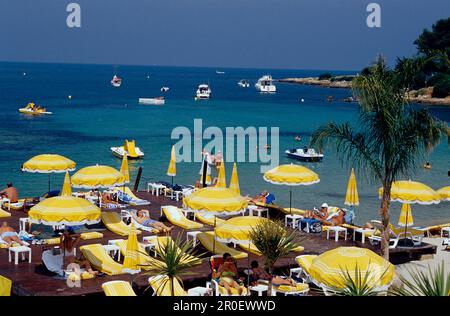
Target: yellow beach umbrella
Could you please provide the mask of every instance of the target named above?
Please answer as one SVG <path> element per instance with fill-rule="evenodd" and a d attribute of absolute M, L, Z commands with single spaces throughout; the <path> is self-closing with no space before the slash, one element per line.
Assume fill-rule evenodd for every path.
<path fill-rule="evenodd" d="M 422 183 L 409 180 L 410 181 L 397 181 L 393 182 L 391 190 L 391 201 L 394 201 L 411 204 L 421 204 L 425 205 L 436 204 L 440 203 L 441 197 L 438 193 L 428 186 Z M 383 192 L 383 188 L 379 188 L 379 196 L 381 199 Z"/>
<path fill-rule="evenodd" d="M 318 174 L 305 167 L 299 165 L 295 165 L 291 163 L 291 164 L 280 165 L 268 171 L 264 175 L 264 180 L 273 184 L 281 185 L 285 185 L 289 186 L 290 194 L 289 205 L 289 209 L 292 210 L 292 186 L 311 185 L 320 182 Z"/>
<path fill-rule="evenodd" d="M 27 161 L 22 165 L 22 171 L 32 173 L 45 173 L 49 174 L 48 179 L 48 191 L 50 191 L 50 173 L 63 173 L 69 171 L 74 171 L 76 167 L 76 163 L 73 161 L 63 156 L 54 154 L 42 154 L 33 157 Z"/>
<path fill-rule="evenodd" d="M 237 167 L 236 163 L 234 163 L 230 182 L 229 189 L 233 190 L 235 193 L 240 195 L 240 189 L 238 176 Z"/>
<path fill-rule="evenodd" d="M 251 242 L 250 233 L 254 227 L 264 221 L 271 221 L 265 217 L 243 216 L 238 216 L 225 221 L 224 223 L 218 226 L 214 229 L 216 240 L 223 242 L 228 243 L 232 242 L 242 244 L 250 244 Z"/>
<path fill-rule="evenodd" d="M 221 164 L 220 168 L 219 166 L 218 180 L 216 186 L 217 187 L 221 188 L 225 188 L 227 187 L 226 182 L 225 162 L 223 161 Z"/>
<path fill-rule="evenodd" d="M 112 167 L 100 165 L 96 165 L 83 168 L 77 171 L 72 177 L 72 186 L 78 188 L 90 189 L 109 188 L 116 186 L 121 186 L 126 183 L 124 175 L 120 172 Z"/>
<path fill-rule="evenodd" d="M 450 201 L 450 186 L 447 186 L 442 188 L 438 190 L 437 191 L 437 192 L 440 196 L 442 201 Z"/>
<path fill-rule="evenodd" d="M 169 165 L 167 171 L 167 175 L 171 177 L 177 176 L 176 175 L 176 158 L 175 149 L 173 145 L 171 151 L 171 156 Z"/>
<path fill-rule="evenodd" d="M 353 167 L 352 169 L 347 188 L 345 200 L 344 204 L 347 205 L 351 206 L 355 206 L 359 205 L 359 198 L 357 188 L 356 178 L 355 173 Z"/>
<path fill-rule="evenodd" d="M 61 195 L 59 196 L 46 199 L 34 206 L 28 213 L 30 220 L 34 223 L 49 225 L 60 225 L 62 224 L 70 226 L 89 224 L 94 224 L 100 221 L 101 212 L 99 208 L 88 201 L 71 195 L 70 180 L 68 173 L 67 172 L 64 182 Z"/>
<path fill-rule="evenodd" d="M 231 215 L 238 214 L 244 211 L 248 204 L 247 200 L 233 191 L 227 188 L 208 187 L 194 191 L 191 195 L 187 196 L 183 199 L 183 207 L 194 211 L 195 212 L 208 212 L 217 215 Z"/>
<path fill-rule="evenodd" d="M 403 227 L 409 227 L 413 225 L 413 217 L 411 212 L 411 208 L 410 204 L 408 204 L 404 203 L 402 206 L 401 213 L 399 219 L 398 225 L 402 226 Z"/>
<path fill-rule="evenodd" d="M 124 177 L 124 181 L 125 183 L 129 183 L 130 181 L 130 176 L 129 171 L 128 160 L 127 155 L 123 155 L 123 157 L 121 165 L 120 172 Z"/>
<path fill-rule="evenodd" d="M 139 263 L 139 246 L 138 242 L 136 229 L 134 224 L 132 222 L 129 236 L 127 242 L 126 247 L 126 251 L 123 264 L 123 272 L 134 274 L 140 272 Z"/>
<path fill-rule="evenodd" d="M 395 270 L 393 265 L 372 251 L 366 248 L 352 247 L 340 247 L 323 253 L 313 260 L 310 269 L 310 275 L 314 280 L 316 284 L 334 288 L 341 288 L 345 286 L 345 280 L 342 275 L 348 273 L 355 282 L 356 274 L 356 267 L 360 272 L 363 278 L 369 270 L 369 275 L 368 284 L 379 289 L 385 289 L 391 284 Z"/>

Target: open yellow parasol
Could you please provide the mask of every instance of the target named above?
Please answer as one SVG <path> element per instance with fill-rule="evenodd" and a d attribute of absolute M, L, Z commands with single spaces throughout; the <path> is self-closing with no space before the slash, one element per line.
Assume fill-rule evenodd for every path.
<path fill-rule="evenodd" d="M 109 188 L 117 186 L 121 186 L 126 183 L 125 176 L 119 171 L 109 166 L 97 165 L 83 168 L 77 171 L 72 177 L 72 186 L 78 188 L 90 189 Z"/>
<path fill-rule="evenodd" d="M 197 190 L 183 199 L 183 206 L 188 209 L 192 210 L 195 212 L 208 212 L 219 216 L 239 214 L 245 210 L 248 204 L 247 200 L 233 191 L 227 188 L 209 187 Z"/>
<path fill-rule="evenodd" d="M 438 193 L 428 186 L 422 183 L 414 181 L 409 180 L 407 181 L 397 181 L 393 182 L 391 190 L 391 201 L 394 201 L 411 204 L 420 204 L 425 205 L 436 204 L 440 203 L 441 197 Z M 381 199 L 383 192 L 383 188 L 379 188 L 379 196 Z"/>

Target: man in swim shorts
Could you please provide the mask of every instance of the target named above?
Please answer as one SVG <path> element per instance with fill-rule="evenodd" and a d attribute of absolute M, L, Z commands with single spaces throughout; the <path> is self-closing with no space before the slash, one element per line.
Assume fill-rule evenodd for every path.
<path fill-rule="evenodd" d="M 173 226 L 169 227 L 162 223 L 158 221 L 152 219 L 147 215 L 149 214 L 148 210 L 139 210 L 136 215 L 134 212 L 131 213 L 134 220 L 140 224 L 144 226 L 153 228 L 159 232 L 157 233 L 169 233 L 173 228 Z"/>

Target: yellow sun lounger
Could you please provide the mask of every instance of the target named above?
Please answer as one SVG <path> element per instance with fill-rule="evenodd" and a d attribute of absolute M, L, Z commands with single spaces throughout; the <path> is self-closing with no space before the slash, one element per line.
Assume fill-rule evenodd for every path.
<path fill-rule="evenodd" d="M 256 255 L 261 256 L 262 254 L 253 243 L 249 243 L 248 245 L 240 244 L 238 244 L 240 248 L 241 248 Z M 293 252 L 300 252 L 304 251 L 304 247 L 300 246 L 296 246 L 292 251 Z"/>
<path fill-rule="evenodd" d="M 106 282 L 102 284 L 102 287 L 106 296 L 136 296 L 136 295 L 129 282 L 123 281 L 117 280 L 119 281 L 112 281 Z"/>
<path fill-rule="evenodd" d="M 151 270 L 156 267 L 162 267 L 160 266 L 164 263 L 152 257 L 147 254 L 144 248 L 141 244 L 139 244 L 139 248 L 138 263 L 139 268 L 143 269 L 144 270 Z M 122 256 L 125 257 L 126 253 L 127 241 L 125 240 L 120 240 L 116 241 L 116 246 L 119 246 Z"/>
<path fill-rule="evenodd" d="M 155 246 L 157 252 L 162 252 L 164 246 L 165 247 L 166 247 L 170 237 L 166 236 L 156 237 L 157 242 Z M 185 257 L 185 260 L 188 262 L 194 262 L 197 264 L 201 264 L 201 261 L 199 260 L 195 257 L 191 255 L 189 255 Z M 181 249 L 178 249 L 179 252 L 181 252 Z"/>
<path fill-rule="evenodd" d="M 152 288 L 154 292 L 154 294 L 152 295 L 161 296 L 172 296 L 172 291 L 171 282 L 168 276 L 164 275 L 157 275 L 159 276 L 154 276 L 149 278 L 149 283 Z M 174 287 L 173 285 L 174 291 L 174 296 L 187 296 L 187 293 L 183 288 L 178 280 L 179 279 L 174 278 Z"/>
<path fill-rule="evenodd" d="M 310 268 L 314 259 L 318 256 L 316 255 L 300 255 L 295 258 L 295 260 L 300 267 L 302 268 L 305 273 L 309 275 Z"/>
<path fill-rule="evenodd" d="M 186 218 L 182 211 L 179 208 L 175 207 L 163 207 L 163 212 L 166 217 L 169 221 L 171 223 L 176 226 L 181 227 L 181 228 L 190 230 L 191 229 L 198 229 L 203 227 L 203 224 L 192 221 Z"/>
<path fill-rule="evenodd" d="M 131 230 L 131 227 L 125 224 L 122 220 L 119 214 L 115 212 L 102 212 L 101 216 L 103 224 L 111 231 L 119 235 L 124 236 L 128 236 Z M 141 231 L 137 230 L 137 234 L 141 234 Z"/>
<path fill-rule="evenodd" d="M 99 271 L 109 275 L 116 275 L 123 274 L 122 270 L 123 266 L 113 260 L 105 250 L 101 244 L 91 244 L 89 245 L 80 246 L 80 250 L 84 256 L 90 263 L 93 267 Z"/>
<path fill-rule="evenodd" d="M 12 216 L 10 215 L 12 214 L 8 212 L 1 209 L 0 210 L 0 218 L 4 218 Z"/>
<path fill-rule="evenodd" d="M 203 233 L 197 234 L 197 239 L 207 250 L 216 255 L 222 255 L 225 253 L 229 253 L 232 257 L 236 259 L 240 259 L 247 258 L 248 254 L 230 247 L 218 241 L 214 241 L 214 232 L 205 232 Z"/>
<path fill-rule="evenodd" d="M 224 223 L 226 221 L 210 213 L 197 213 L 196 215 L 196 219 L 197 219 L 204 224 L 209 225 L 215 227 L 220 225 Z"/>
<path fill-rule="evenodd" d="M 9 296 L 11 295 L 12 281 L 9 279 L 0 275 L 0 296 Z"/>

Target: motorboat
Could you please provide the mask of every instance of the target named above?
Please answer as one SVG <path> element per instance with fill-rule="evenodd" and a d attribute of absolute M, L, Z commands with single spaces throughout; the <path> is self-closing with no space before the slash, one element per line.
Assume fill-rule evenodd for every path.
<path fill-rule="evenodd" d="M 161 92 L 165 92 L 169 91 L 169 87 L 164 86 L 163 87 L 162 86 L 160 90 Z"/>
<path fill-rule="evenodd" d="M 240 87 L 244 88 L 248 88 L 250 86 L 249 82 L 245 79 L 243 79 L 239 81 L 238 84 Z"/>
<path fill-rule="evenodd" d="M 117 147 L 112 147 L 110 148 L 113 154 L 114 155 L 122 159 L 125 154 L 126 154 L 128 159 L 137 159 L 142 158 L 144 157 L 144 153 L 140 148 L 135 146 L 135 142 L 134 140 L 130 141 L 126 140 L 123 146 Z"/>
<path fill-rule="evenodd" d="M 111 81 L 111 85 L 115 87 L 120 87 L 122 82 L 122 79 L 120 78 L 116 75 L 114 75 Z"/>
<path fill-rule="evenodd" d="M 50 115 L 53 113 L 46 110 L 46 109 L 40 106 L 38 106 L 31 102 L 32 103 L 28 103 L 26 107 L 22 108 L 19 108 L 19 112 L 23 114 L 34 115 Z"/>
<path fill-rule="evenodd" d="M 200 84 L 196 92 L 196 96 L 195 98 L 196 100 L 203 99 L 209 99 L 212 93 L 210 88 L 209 85 L 205 84 Z"/>
<path fill-rule="evenodd" d="M 165 103 L 165 98 L 163 97 L 158 97 L 154 98 L 139 98 L 139 104 L 148 105 L 164 105 Z"/>
<path fill-rule="evenodd" d="M 216 74 L 225 74 L 225 72 L 224 71 L 220 71 L 216 70 Z"/>
<path fill-rule="evenodd" d="M 273 80 L 271 75 L 265 75 L 258 79 L 258 80 L 256 84 L 255 83 L 255 88 L 259 91 L 265 93 L 275 93 L 276 91 L 276 87 L 273 83 Z"/>
<path fill-rule="evenodd" d="M 285 152 L 288 158 L 296 159 L 301 161 L 308 162 L 321 162 L 324 156 L 323 154 L 319 153 L 318 153 L 312 148 L 307 148 L 306 146 L 302 148 L 286 150 Z"/>

